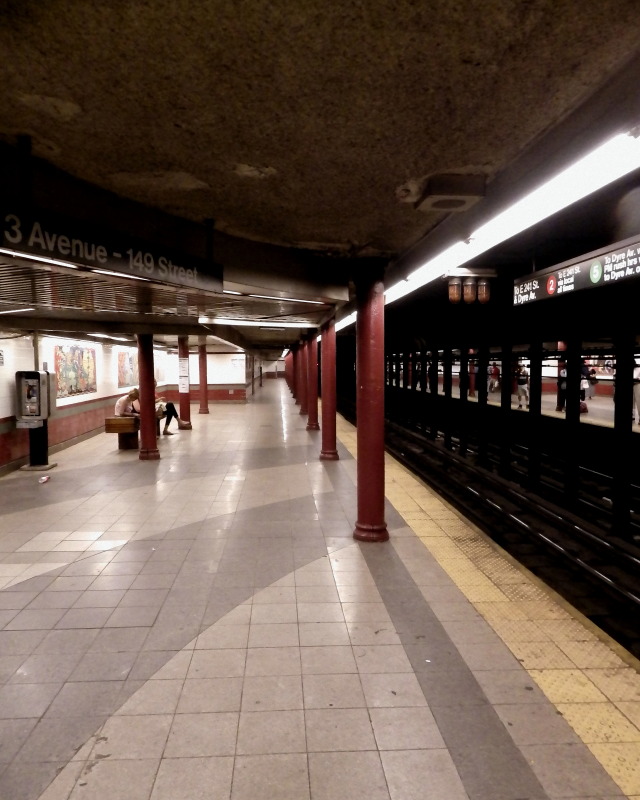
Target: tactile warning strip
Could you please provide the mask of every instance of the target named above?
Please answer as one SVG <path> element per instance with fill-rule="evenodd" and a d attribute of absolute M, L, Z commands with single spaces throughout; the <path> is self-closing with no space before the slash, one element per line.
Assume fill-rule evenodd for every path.
<path fill-rule="evenodd" d="M 585 743 L 640 742 L 640 730 L 620 711 L 609 703 L 590 703 L 586 705 L 582 703 L 570 704 L 558 704 L 557 708 Z"/>
<path fill-rule="evenodd" d="M 629 800 L 634 800 L 630 795 L 637 796 L 640 792 L 640 745 L 636 743 L 595 743 L 587 745 L 591 751 L 612 778 L 629 797 Z"/>

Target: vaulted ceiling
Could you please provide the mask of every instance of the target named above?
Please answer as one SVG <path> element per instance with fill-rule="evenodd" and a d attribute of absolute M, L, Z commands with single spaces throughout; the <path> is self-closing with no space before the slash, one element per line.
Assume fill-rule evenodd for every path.
<path fill-rule="evenodd" d="M 413 267 L 428 251 L 464 230 L 466 217 L 481 218 L 602 137 L 640 117 L 638 104 L 640 27 L 636 0 L 582 3 L 573 0 L 537 0 L 328 2 L 324 0 L 193 2 L 186 0 L 88 0 L 6 0 L 0 10 L 0 143 L 6 146 L 2 164 L 22 164 L 0 188 L 3 209 L 27 204 L 201 254 L 206 241 L 223 272 L 223 287 L 241 294 L 204 293 L 162 285 L 150 286 L 142 299 L 138 286 L 94 275 L 74 275 L 11 257 L 0 261 L 0 302 L 29 304 L 35 311 L 10 315 L 12 326 L 75 330 L 102 329 L 215 335 L 257 352 L 274 352 L 304 334 L 303 324 L 315 325 L 348 308 L 356 271 L 383 264 L 389 280 Z M 281 331 L 197 322 L 201 316 L 260 322 L 279 320 L 294 324 Z"/>

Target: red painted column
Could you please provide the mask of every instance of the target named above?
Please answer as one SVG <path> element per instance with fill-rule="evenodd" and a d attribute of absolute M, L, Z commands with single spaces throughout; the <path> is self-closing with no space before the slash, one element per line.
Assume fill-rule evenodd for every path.
<path fill-rule="evenodd" d="M 285 356 L 285 379 L 287 383 L 289 390 L 293 393 L 293 355 L 291 351 Z"/>
<path fill-rule="evenodd" d="M 208 383 L 207 364 L 206 341 L 206 337 L 201 337 L 201 341 L 198 346 L 199 365 L 200 401 L 199 414 L 209 414 L 208 397 Z"/>
<path fill-rule="evenodd" d="M 331 320 L 322 328 L 321 349 L 321 390 L 322 402 L 321 406 L 322 418 L 322 447 L 319 460 L 339 460 L 336 444 L 336 344 L 335 321 Z"/>
<path fill-rule="evenodd" d="M 359 541 L 376 542 L 389 540 L 389 536 L 384 515 L 385 495 L 384 454 L 384 285 L 382 280 L 369 274 L 356 281 L 357 315 L 356 342 L 356 383 L 357 449 L 357 496 L 358 514 L 353 536 Z"/>
<path fill-rule="evenodd" d="M 137 334 L 138 352 L 138 361 L 140 384 L 140 437 L 139 460 L 160 460 L 160 454 L 157 443 L 155 407 L 154 363 L 153 352 L 153 334 Z"/>
<path fill-rule="evenodd" d="M 308 415 L 307 430 L 319 430 L 318 415 L 318 376 L 317 335 L 314 333 L 308 341 L 307 350 L 307 401 Z"/>
<path fill-rule="evenodd" d="M 299 400 L 300 402 L 300 415 L 308 415 L 308 342 L 302 341 L 300 349 Z"/>
<path fill-rule="evenodd" d="M 183 422 L 188 424 L 188 429 L 191 429 L 190 410 L 190 395 L 189 372 L 189 357 L 188 336 L 178 336 L 179 378 L 179 417 Z"/>
<path fill-rule="evenodd" d="M 293 352 L 292 379 L 293 377 L 292 392 L 296 404 L 299 404 L 300 367 L 300 346 L 298 342 L 294 347 Z"/>

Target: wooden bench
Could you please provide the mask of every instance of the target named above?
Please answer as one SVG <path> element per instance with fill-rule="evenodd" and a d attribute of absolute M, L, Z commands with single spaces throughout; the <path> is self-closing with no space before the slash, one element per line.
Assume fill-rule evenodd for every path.
<path fill-rule="evenodd" d="M 116 416 L 105 418 L 105 433 L 114 433 L 118 434 L 118 449 L 123 450 L 138 449 L 139 445 L 138 434 L 140 425 L 140 421 L 139 417 Z"/>

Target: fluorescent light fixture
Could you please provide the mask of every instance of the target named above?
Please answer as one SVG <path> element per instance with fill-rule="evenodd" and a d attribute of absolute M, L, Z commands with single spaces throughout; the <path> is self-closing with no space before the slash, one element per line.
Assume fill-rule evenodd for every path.
<path fill-rule="evenodd" d="M 238 291 L 228 290 L 223 290 L 222 294 L 238 295 L 242 295 L 243 293 Z"/>
<path fill-rule="evenodd" d="M 76 270 L 82 269 L 86 269 L 90 272 L 124 278 L 129 278 L 140 281 L 146 282 L 150 282 L 150 279 L 134 275 L 95 268 L 85 265 L 79 265 L 64 261 L 50 258 L 29 253 L 0 248 L 0 253 L 14 257 L 34 261 L 45 264 L 59 266 Z"/>
<path fill-rule="evenodd" d="M 125 337 L 114 336 L 106 334 L 98 333 L 90 333 L 87 334 L 93 337 L 105 339 L 109 339 L 114 341 L 127 342 L 133 344 L 129 338 Z"/>
<path fill-rule="evenodd" d="M 490 220 L 472 233 L 468 240 L 455 243 L 413 272 L 404 280 L 385 290 L 385 304 L 390 303 L 418 289 L 452 269 L 459 267 L 501 243 L 640 167 L 640 139 L 637 131 L 616 135 Z"/>
<path fill-rule="evenodd" d="M 150 279 L 134 275 L 127 275 L 129 274 L 94 268 L 87 265 L 79 265 L 64 261 L 36 255 L 28 253 L 10 250 L 4 248 L 0 248 L 0 253 L 14 257 L 30 260 L 45 264 L 59 266 L 76 270 L 82 269 L 86 269 L 90 272 L 124 278 L 129 278 L 140 281 L 146 282 L 150 282 Z"/>
<path fill-rule="evenodd" d="M 217 317 L 199 317 L 198 322 L 205 325 L 209 324 L 252 327 L 269 328 L 313 328 L 317 327 L 314 323 L 298 322 L 284 322 L 270 323 L 262 321 L 250 321 L 246 320 Z"/>
<path fill-rule="evenodd" d="M 357 312 L 353 312 L 353 313 L 349 315 L 340 321 L 335 323 L 335 330 L 336 332 L 345 328 L 356 322 Z"/>
<path fill-rule="evenodd" d="M 19 313 L 32 311 L 36 310 L 33 308 L 22 308 L 18 309 L 4 310 L 0 311 L 0 314 L 4 314 Z"/>
<path fill-rule="evenodd" d="M 106 270 L 101 269 L 89 268 L 91 272 L 104 275 L 113 276 L 120 278 L 134 279 L 139 281 L 150 282 L 150 279 L 143 277 L 135 275 Z"/>
<path fill-rule="evenodd" d="M 290 302 L 324 305 L 322 301 L 309 300 L 296 298 L 282 297 L 269 296 L 254 294 L 250 294 L 247 296 L 256 298 L 265 299 L 276 300 Z"/>
<path fill-rule="evenodd" d="M 19 258 L 31 260 L 53 265 L 61 266 L 74 269 L 79 269 L 78 265 L 69 262 L 58 260 L 23 252 L 15 251 L 3 248 L 0 248 L 0 253 Z"/>
<path fill-rule="evenodd" d="M 285 328 L 281 326 L 265 326 L 263 325 L 259 327 L 261 328 L 259 329 L 264 330 L 281 331 L 285 330 Z"/>

